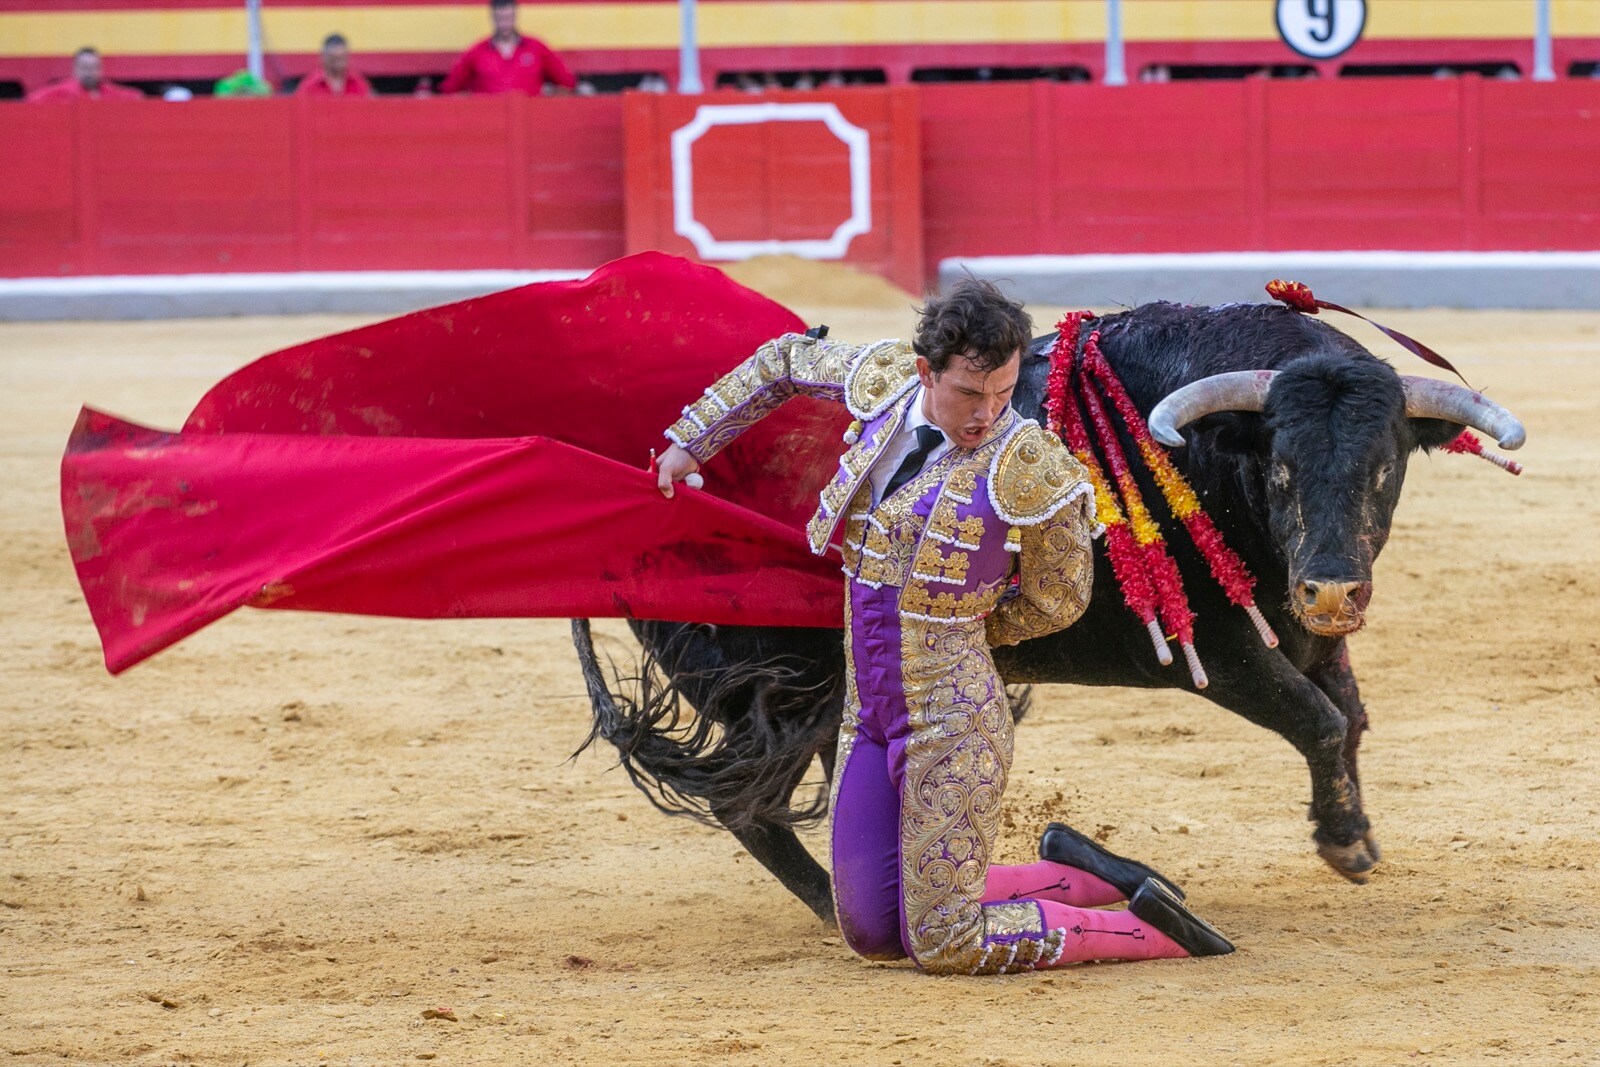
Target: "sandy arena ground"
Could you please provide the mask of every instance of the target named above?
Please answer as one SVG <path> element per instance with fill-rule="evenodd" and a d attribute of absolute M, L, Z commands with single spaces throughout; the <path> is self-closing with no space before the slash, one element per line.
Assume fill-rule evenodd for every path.
<path fill-rule="evenodd" d="M 1390 312 L 1382 320 L 1430 342 L 1524 417 L 1531 432 L 1520 480 L 1467 457 L 1415 461 L 1356 660 L 1374 722 L 1362 759 L 1366 800 L 1387 860 L 1368 886 L 1346 885 L 1316 859 L 1308 837 L 1305 767 L 1287 744 L 1196 698 L 1128 691 L 1045 688 L 1019 736 L 1005 859 L 1023 859 L 1047 815 L 1069 819 L 1183 881 L 1194 905 L 1240 945 L 1227 959 L 1083 967 L 1020 977 L 939 980 L 857 959 L 725 834 L 656 815 L 600 751 L 564 762 L 585 733 L 587 706 L 562 621 L 428 623 L 245 610 L 116 680 L 108 677 L 63 544 L 56 498 L 58 457 L 80 401 L 159 426 L 176 426 L 209 383 L 265 350 L 357 324 L 337 318 L 0 326 L 0 550 L 9 604 L 3 622 L 5 740 L 0 760 L 0 1053 L 9 1063 L 398 1064 L 650 1064 L 1591 1063 L 1600 1061 L 1600 763 L 1600 505 L 1600 314 Z M 844 338 L 901 334 L 912 321 L 906 300 L 845 284 L 821 307 L 779 292 Z M 1357 322 L 1347 327 L 1412 373 L 1421 366 Z"/>

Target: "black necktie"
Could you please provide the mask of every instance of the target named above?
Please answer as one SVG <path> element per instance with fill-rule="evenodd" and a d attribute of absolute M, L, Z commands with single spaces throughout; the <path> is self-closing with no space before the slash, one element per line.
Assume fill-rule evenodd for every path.
<path fill-rule="evenodd" d="M 944 440 L 944 435 L 938 428 L 931 425 L 923 425 L 916 428 L 917 445 L 905 458 L 900 466 L 891 477 L 881 497 L 885 500 L 919 473 L 928 457 Z"/>

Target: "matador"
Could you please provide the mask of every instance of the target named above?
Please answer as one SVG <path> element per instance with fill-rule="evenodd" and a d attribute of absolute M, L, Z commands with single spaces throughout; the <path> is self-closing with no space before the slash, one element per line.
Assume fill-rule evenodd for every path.
<path fill-rule="evenodd" d="M 851 949 L 871 959 L 909 958 L 931 973 L 993 974 L 1055 967 L 1080 961 L 1213 955 L 1233 951 L 1227 940 L 1187 909 L 1173 883 L 1058 823 L 1042 836 L 1038 863 L 992 864 L 1013 745 L 1013 718 L 989 649 L 1064 629 L 1084 612 L 1092 587 L 1093 499 L 1085 471 L 1056 438 L 1009 407 L 1032 326 L 1024 310 L 989 283 L 966 278 L 922 309 L 914 340 L 854 345 L 793 333 L 767 343 L 682 412 L 657 469 L 664 495 L 747 428 L 795 395 L 842 401 L 854 417 L 837 473 L 825 486 L 807 532 L 813 553 L 839 550 L 845 577 L 847 688 L 832 791 L 831 870 L 838 924 Z"/>

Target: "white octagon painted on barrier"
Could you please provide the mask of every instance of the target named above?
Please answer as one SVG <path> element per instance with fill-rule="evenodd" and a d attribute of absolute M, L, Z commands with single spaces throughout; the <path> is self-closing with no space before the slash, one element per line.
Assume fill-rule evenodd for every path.
<path fill-rule="evenodd" d="M 868 132 L 845 119 L 834 103 L 772 103 L 699 106 L 692 121 L 671 133 L 671 153 L 675 232 L 691 241 L 701 259 L 737 260 L 759 255 L 785 253 L 812 259 L 839 259 L 844 257 L 853 238 L 871 230 L 870 146 Z M 760 124 L 768 122 L 822 122 L 848 149 L 851 213 L 827 239 L 803 240 L 721 241 L 695 217 L 692 150 L 695 141 L 715 126 Z"/>

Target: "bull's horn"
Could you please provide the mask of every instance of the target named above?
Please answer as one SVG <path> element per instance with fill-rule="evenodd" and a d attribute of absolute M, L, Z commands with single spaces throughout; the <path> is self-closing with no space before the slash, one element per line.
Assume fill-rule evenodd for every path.
<path fill-rule="evenodd" d="M 1517 450 L 1525 443 L 1526 431 L 1522 424 L 1512 413 L 1478 393 L 1462 386 L 1436 379 L 1414 376 L 1402 376 L 1406 399 L 1406 416 L 1414 418 L 1429 418 L 1462 424 L 1494 437 L 1502 449 Z"/>
<path fill-rule="evenodd" d="M 1149 415 L 1148 424 L 1152 435 L 1161 443 L 1169 447 L 1184 447 L 1185 441 L 1178 430 L 1206 415 L 1224 411 L 1262 411 L 1276 371 L 1254 370 L 1216 374 L 1177 389 L 1159 402 Z"/>

